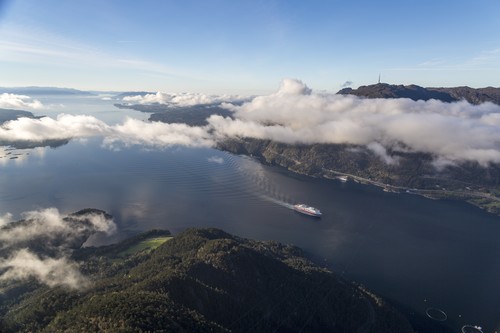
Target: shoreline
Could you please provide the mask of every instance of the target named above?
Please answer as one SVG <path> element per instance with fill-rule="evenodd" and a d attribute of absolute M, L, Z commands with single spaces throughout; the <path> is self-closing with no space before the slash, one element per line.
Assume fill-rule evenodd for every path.
<path fill-rule="evenodd" d="M 220 150 L 233 154 L 247 156 L 256 160 L 260 163 L 267 165 L 276 166 L 283 168 L 288 171 L 298 174 L 313 178 L 322 178 L 330 180 L 337 180 L 341 182 L 353 181 L 359 184 L 366 185 L 371 185 L 380 188 L 385 192 L 399 194 L 409 194 L 418 195 L 431 200 L 455 200 L 465 202 L 495 216 L 500 216 L 500 198 L 481 191 L 476 191 L 472 189 L 460 190 L 449 190 L 444 188 L 438 189 L 421 189 L 392 185 L 375 180 L 358 176 L 353 174 L 342 172 L 324 168 L 321 168 L 321 173 L 317 176 L 295 170 L 292 168 L 276 163 L 270 163 L 265 160 L 263 156 L 250 155 L 244 154 L 237 154 L 229 150 L 218 148 Z M 486 200 L 486 202 L 478 202 L 473 200 Z M 302 162 L 294 161 L 296 166 Z"/>

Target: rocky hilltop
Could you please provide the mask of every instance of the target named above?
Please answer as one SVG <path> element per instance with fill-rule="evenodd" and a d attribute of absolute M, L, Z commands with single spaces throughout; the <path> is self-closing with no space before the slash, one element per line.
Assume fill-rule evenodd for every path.
<path fill-rule="evenodd" d="M 22 117 L 33 118 L 35 118 L 34 117 L 33 113 L 26 111 L 10 109 L 1 109 L 0 107 L 0 125 L 6 121 L 15 120 Z"/>
<path fill-rule="evenodd" d="M 347 88 L 338 91 L 338 94 L 347 95 L 352 95 L 369 98 L 409 98 L 413 100 L 427 100 L 434 99 L 446 102 L 451 102 L 465 100 L 472 104 L 480 104 L 486 102 L 491 102 L 500 105 L 500 88 L 489 87 L 476 89 L 465 86 L 461 87 L 443 88 L 426 88 L 416 85 L 394 85 L 383 83 L 379 83 L 373 85 L 361 86 L 357 89 Z"/>

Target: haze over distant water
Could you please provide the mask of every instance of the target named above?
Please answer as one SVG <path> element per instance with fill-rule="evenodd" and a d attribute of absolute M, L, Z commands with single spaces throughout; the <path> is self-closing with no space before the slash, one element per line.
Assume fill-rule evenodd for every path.
<path fill-rule="evenodd" d="M 449 322 L 458 327 L 465 324 L 480 324 L 488 331 L 498 328 L 500 287 L 498 283 L 500 250 L 496 243 L 500 229 L 499 218 L 485 213 L 471 206 L 456 202 L 428 200 L 417 196 L 386 193 L 377 188 L 350 183 L 307 178 L 286 172 L 279 168 L 266 167 L 252 160 L 207 148 L 192 148 L 144 149 L 139 146 L 112 150 L 101 147 L 100 139 L 75 140 L 56 149 L 45 148 L 38 152 L 21 151 L 30 155 L 0 165 L 0 215 L 10 211 L 16 219 L 22 211 L 55 206 L 62 212 L 72 212 L 85 207 L 100 208 L 112 213 L 118 226 L 118 239 L 142 230 L 161 227 L 177 232 L 191 226 L 218 227 L 241 236 L 262 239 L 272 239 L 297 245 L 326 260 L 337 272 L 364 284 L 369 288 L 398 302 L 412 306 L 421 313 L 431 307 L 442 309 L 449 317 Z M 66 113 L 77 113 L 81 110 L 110 122 L 120 123 L 122 112 L 111 105 L 113 101 L 102 101 L 96 98 L 84 98 L 66 108 Z M 304 202 L 320 208 L 324 214 L 321 220 L 310 219 L 276 203 Z M 95 244 L 117 240 L 111 239 L 94 239 Z M 41 99 L 44 104 L 56 104 L 62 102 Z M 130 116 L 144 114 L 127 111 Z"/>

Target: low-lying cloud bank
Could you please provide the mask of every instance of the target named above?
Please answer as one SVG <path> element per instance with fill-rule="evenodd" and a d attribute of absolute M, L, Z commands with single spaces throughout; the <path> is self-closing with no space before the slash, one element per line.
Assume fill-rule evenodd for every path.
<path fill-rule="evenodd" d="M 229 102 L 233 103 L 247 101 L 249 97 L 234 95 L 211 95 L 195 93 L 172 93 L 158 92 L 154 94 L 127 96 L 122 99 L 126 104 L 161 104 L 181 107 L 199 105 L 209 105 L 220 104 L 224 102 Z"/>
<path fill-rule="evenodd" d="M 224 105 L 234 111 L 235 120 L 216 116 L 211 117 L 209 122 L 217 135 L 263 138 L 291 144 L 299 143 L 310 144 L 316 143 L 337 144 L 345 143 L 365 146 L 381 156 L 389 163 L 394 162 L 386 150 L 415 151 L 429 153 L 443 160 L 455 161 L 472 160 L 485 165 L 491 162 L 500 163 L 500 106 L 490 103 L 472 105 L 464 101 L 453 103 L 445 103 L 437 100 L 423 101 L 415 101 L 408 99 L 365 99 L 354 96 L 347 96 L 332 94 L 315 94 L 299 80 L 285 80 L 277 92 L 267 96 L 260 96 L 242 105 Z"/>
<path fill-rule="evenodd" d="M 28 109 L 33 109 L 35 110 L 44 108 L 44 105 L 40 101 L 32 99 L 31 97 L 24 95 L 20 95 L 8 93 L 2 93 L 0 96 L 0 108 L 9 109 L 17 109 L 21 110 Z"/>
<path fill-rule="evenodd" d="M 23 221 L 17 222 L 9 222 L 12 217 L 9 213 L 4 215 L 0 218 L 0 259 L 0 281 L 23 280 L 34 279 L 49 286 L 63 286 L 75 289 L 86 287 L 89 283 L 79 270 L 79 265 L 70 258 L 72 248 L 79 245 L 91 235 L 97 232 L 110 234 L 116 231 L 116 225 L 110 217 L 96 211 L 90 211 L 76 215 L 64 216 L 55 207 L 41 210 L 22 213 Z"/>
<path fill-rule="evenodd" d="M 49 139 L 65 139 L 103 136 L 105 145 L 114 146 L 119 144 L 164 147 L 173 145 L 196 146 L 214 146 L 218 140 L 237 137 L 267 139 L 290 144 L 350 144 L 364 146 L 389 164 L 397 164 L 398 160 L 391 153 L 397 151 L 430 153 L 435 156 L 437 167 L 463 161 L 476 161 L 483 165 L 500 162 L 500 106 L 489 103 L 474 106 L 466 102 L 446 103 L 435 100 L 425 101 L 415 101 L 408 99 L 364 99 L 358 97 L 324 93 L 316 93 L 299 80 L 285 79 L 277 92 L 266 96 L 255 97 L 243 103 L 231 96 L 213 96 L 194 94 L 166 94 L 162 93 L 125 97 L 126 101 L 134 103 L 161 103 L 181 106 L 203 104 L 218 104 L 234 112 L 233 117 L 210 116 L 207 126 L 199 127 L 180 124 L 168 124 L 127 119 L 123 124 L 110 126 L 91 116 L 60 115 L 56 118 L 29 119 L 24 118 L 6 123 L 0 127 L 0 141 L 6 142 L 20 140 L 42 141 Z"/>
<path fill-rule="evenodd" d="M 98 137 L 103 137 L 105 145 L 112 146 L 120 144 L 127 145 L 145 145 L 153 147 L 166 147 L 174 145 L 195 146 L 210 146 L 214 144 L 212 135 L 208 133 L 207 129 L 202 127 L 193 127 L 183 124 L 169 124 L 157 122 L 150 123 L 135 119 L 127 118 L 124 123 L 111 126 L 92 116 L 60 114 L 54 119 L 47 117 L 39 119 L 21 118 L 17 120 L 7 122 L 0 126 L 0 141 L 7 143 L 22 142 L 41 142 L 49 140 L 56 140 Z"/>
<path fill-rule="evenodd" d="M 170 124 L 159 122 L 145 122 L 135 119 L 129 118 L 122 124 L 111 126 L 107 126 L 107 134 L 104 140 L 104 145 L 112 146 L 115 144 L 125 144 L 126 146 L 135 145 L 140 145 L 156 147 L 168 147 L 178 145 L 192 147 L 208 147 L 214 145 L 213 138 L 206 127 L 188 126 L 189 125 L 174 123 Z"/>

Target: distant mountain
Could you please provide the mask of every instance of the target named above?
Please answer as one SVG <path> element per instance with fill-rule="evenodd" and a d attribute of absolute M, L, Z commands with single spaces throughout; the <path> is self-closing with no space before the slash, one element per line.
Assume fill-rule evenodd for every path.
<path fill-rule="evenodd" d="M 124 97 L 135 96 L 144 96 L 150 94 L 155 94 L 155 92 L 139 91 L 130 91 L 128 92 L 123 92 L 119 93 L 114 96 L 117 99 L 123 99 Z"/>
<path fill-rule="evenodd" d="M 151 121 L 158 121 L 166 123 L 184 123 L 193 126 L 203 126 L 209 123 L 205 120 L 213 115 L 219 115 L 225 117 L 232 117 L 232 112 L 217 105 L 205 105 L 183 106 L 175 106 L 160 104 L 153 104 L 143 105 L 139 104 L 135 105 L 118 104 L 114 104 L 115 107 L 122 109 L 131 109 L 142 112 L 148 113 L 152 113 L 148 120 Z"/>
<path fill-rule="evenodd" d="M 217 115 L 225 117 L 232 117 L 233 113 L 226 109 L 217 106 L 209 105 L 201 105 L 197 106 L 193 106 L 170 108 L 168 112 L 154 113 L 149 117 L 149 121 L 159 121 L 167 123 L 186 123 L 192 126 L 203 126 L 209 123 L 205 120 L 213 115 Z"/>
<path fill-rule="evenodd" d="M 85 91 L 69 88 L 45 87 L 41 87 L 33 86 L 31 87 L 0 87 L 0 93 L 10 93 L 15 94 L 32 96 L 41 95 L 94 95 L 92 92 Z"/>
<path fill-rule="evenodd" d="M 34 118 L 34 116 L 32 112 L 26 111 L 10 109 L 0 109 L 0 125 L 5 122 L 11 120 L 15 120 L 21 117 Z"/>
<path fill-rule="evenodd" d="M 347 95 L 352 95 L 369 98 L 409 98 L 413 100 L 427 100 L 434 99 L 446 102 L 452 102 L 462 100 L 466 100 L 472 104 L 480 104 L 484 102 L 491 102 L 500 105 L 500 88 L 496 88 L 490 87 L 477 89 L 468 87 L 438 88 L 426 88 L 415 85 L 392 85 L 384 83 L 372 84 L 374 85 L 361 86 L 357 89 L 347 88 L 338 91 L 338 94 Z"/>
<path fill-rule="evenodd" d="M 85 248 L 74 252 L 73 258 L 81 262 L 83 273 L 92 279 L 92 287 L 76 291 L 38 286 L 32 282 L 27 288 L 17 284 L 3 287 L 0 326 L 2 332 L 91 332 L 98 331 L 121 332 L 379 332 L 415 332 L 407 319 L 383 300 L 364 289 L 341 279 L 328 270 L 317 265 L 307 259 L 299 248 L 270 241 L 264 242 L 249 240 L 230 235 L 218 229 L 189 229 L 173 237 L 166 231 L 153 231 L 134 237 L 119 244 L 100 248 Z M 439 326 L 434 326 L 433 332 L 446 332 Z"/>
<path fill-rule="evenodd" d="M 449 94 L 449 95 L 457 100 L 465 99 L 472 104 L 480 104 L 484 102 L 491 102 L 496 104 L 500 104 L 500 88 L 489 87 L 476 89 L 464 86 L 465 87 L 443 88 L 427 88 L 429 89 Z"/>

